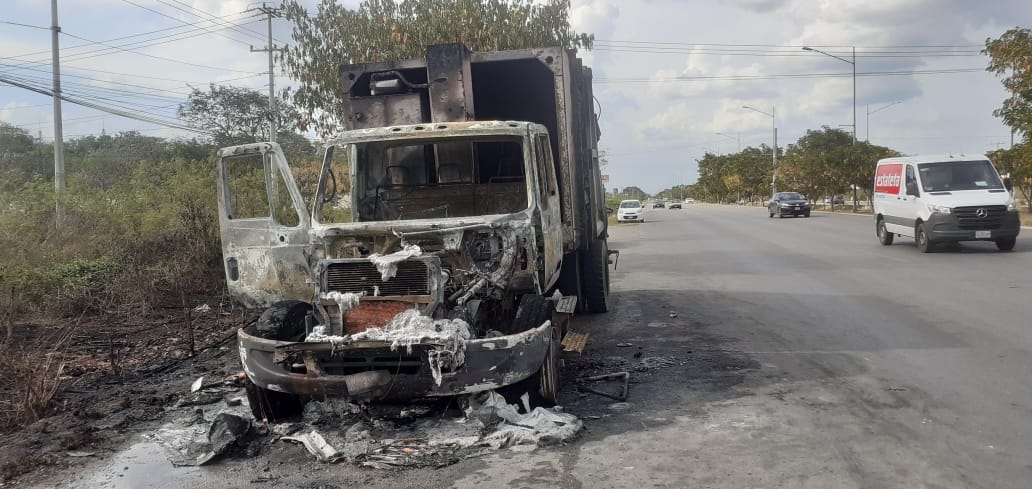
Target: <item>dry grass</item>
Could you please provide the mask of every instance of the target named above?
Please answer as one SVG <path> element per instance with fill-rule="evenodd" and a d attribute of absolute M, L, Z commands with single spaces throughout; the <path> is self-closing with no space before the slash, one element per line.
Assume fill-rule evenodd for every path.
<path fill-rule="evenodd" d="M 65 364 L 66 351 L 74 327 L 68 326 L 24 346 L 16 347 L 10 341 L 0 348 L 0 427 L 5 428 L 32 423 L 50 414 L 55 408 L 55 398 L 61 387 Z"/>

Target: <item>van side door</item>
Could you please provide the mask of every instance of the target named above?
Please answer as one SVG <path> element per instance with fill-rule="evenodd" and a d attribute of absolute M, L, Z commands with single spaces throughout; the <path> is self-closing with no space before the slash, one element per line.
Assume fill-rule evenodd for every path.
<path fill-rule="evenodd" d="M 924 217 L 922 213 L 921 185 L 917 177 L 916 169 L 914 164 L 908 163 L 905 167 L 905 173 L 899 207 L 901 216 L 905 221 L 900 223 L 905 227 L 900 234 L 911 237 L 915 235 L 916 220 L 920 217 Z"/>
<path fill-rule="evenodd" d="M 281 149 L 276 143 L 258 143 L 219 149 L 217 162 L 218 182 L 217 189 L 220 232 L 227 286 L 232 297 L 248 307 L 262 307 L 284 299 L 311 300 L 313 288 L 309 283 L 311 250 L 309 236 L 311 217 L 305 210 L 303 200 Z"/>
<path fill-rule="evenodd" d="M 887 162 L 878 165 L 875 176 L 874 195 L 874 202 L 875 212 L 881 214 L 884 220 L 887 231 L 897 234 L 912 233 L 913 226 L 908 224 L 908 218 L 903 214 L 902 199 L 905 195 L 904 184 L 904 163 L 892 162 Z"/>

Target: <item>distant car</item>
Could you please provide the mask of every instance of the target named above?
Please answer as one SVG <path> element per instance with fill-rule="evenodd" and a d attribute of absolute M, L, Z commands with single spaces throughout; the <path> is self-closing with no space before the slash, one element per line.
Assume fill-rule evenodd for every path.
<path fill-rule="evenodd" d="M 769 217 L 773 218 L 775 215 L 781 218 L 788 216 L 797 216 L 810 217 L 811 211 L 811 205 L 798 192 L 780 192 L 775 194 L 768 204 L 768 209 Z"/>
<path fill-rule="evenodd" d="M 680 202 L 674 201 L 676 202 L 672 202 L 668 207 L 670 209 L 682 209 L 682 203 Z"/>
<path fill-rule="evenodd" d="M 688 198 L 683 201 L 687 204 L 694 204 L 695 202 L 696 201 L 692 198 Z"/>
<path fill-rule="evenodd" d="M 618 223 L 631 221 L 645 223 L 644 209 L 640 201 L 636 200 L 622 200 L 616 214 Z"/>
<path fill-rule="evenodd" d="M 655 208 L 664 208 L 665 206 L 664 202 L 660 201 L 655 201 L 657 202 L 654 202 L 652 207 Z"/>

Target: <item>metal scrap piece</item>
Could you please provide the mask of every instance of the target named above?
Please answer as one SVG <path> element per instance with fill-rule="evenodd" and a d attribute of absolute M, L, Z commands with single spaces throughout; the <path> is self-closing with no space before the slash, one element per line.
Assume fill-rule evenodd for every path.
<path fill-rule="evenodd" d="M 587 382 L 591 382 L 614 379 L 623 379 L 623 384 L 621 393 L 617 395 L 594 389 L 581 385 L 580 389 L 591 393 L 623 402 L 627 399 L 628 395 L 630 374 L 626 371 L 599 375 L 581 378 L 580 380 Z"/>

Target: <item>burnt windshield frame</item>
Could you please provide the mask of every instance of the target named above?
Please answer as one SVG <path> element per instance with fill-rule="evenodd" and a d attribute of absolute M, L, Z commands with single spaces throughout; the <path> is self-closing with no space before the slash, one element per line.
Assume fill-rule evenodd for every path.
<path fill-rule="evenodd" d="M 993 166 L 988 160 L 967 160 L 963 161 L 952 161 L 925 163 L 921 163 L 917 165 L 922 190 L 926 192 L 936 192 L 978 190 L 991 190 L 1004 189 L 1004 186 Z M 978 182 L 985 182 L 979 186 Z M 947 176 L 946 169 L 950 170 Z"/>
<path fill-rule="evenodd" d="M 528 166 L 530 162 L 525 136 L 509 134 L 371 140 L 353 143 L 355 150 L 351 161 L 354 174 L 351 189 L 356 200 L 355 222 L 429 219 L 518 213 L 531 208 L 537 200 L 530 193 L 535 173 Z M 485 199 L 484 186 L 490 186 L 500 192 L 497 199 Z M 397 162 L 389 158 L 399 151 L 406 154 L 405 160 Z M 394 180 L 393 175 L 402 167 L 403 179 Z M 428 207 L 428 200 L 438 200 L 435 205 Z M 469 195 L 464 195 L 462 188 L 470 188 Z M 455 197 L 459 201 L 450 201 L 448 195 Z"/>

